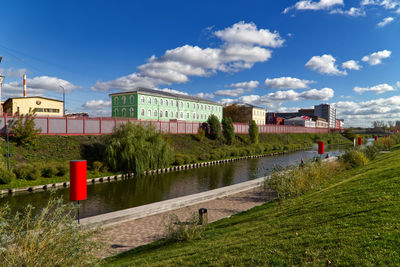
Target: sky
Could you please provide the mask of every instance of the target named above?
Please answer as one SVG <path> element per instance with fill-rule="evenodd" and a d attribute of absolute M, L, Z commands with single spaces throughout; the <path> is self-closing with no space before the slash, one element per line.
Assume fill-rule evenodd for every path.
<path fill-rule="evenodd" d="M 15 0 L 2 3 L 0 19 L 0 54 L 3 58 L 0 64 L 0 75 L 6 76 L 2 88 L 2 100 L 22 96 L 22 74 L 27 73 L 28 96 L 44 96 L 62 100 L 62 86 L 66 93 L 66 108 L 68 113 L 87 112 L 92 116 L 111 116 L 110 93 L 133 90 L 137 87 L 145 87 L 203 97 L 223 104 L 238 103 L 247 103 L 266 108 L 268 112 L 288 112 L 303 108 L 310 108 L 321 103 L 328 103 L 336 106 L 338 118 L 344 119 L 346 126 L 370 126 L 374 120 L 394 121 L 400 118 L 400 0 L 326 0 L 278 1 L 274 0 L 246 1 L 123 1 L 119 0 L 109 1 L 23 1 Z"/>

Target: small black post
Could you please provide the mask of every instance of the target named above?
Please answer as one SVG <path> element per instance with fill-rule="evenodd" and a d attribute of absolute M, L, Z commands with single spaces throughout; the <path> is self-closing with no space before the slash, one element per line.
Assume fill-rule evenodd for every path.
<path fill-rule="evenodd" d="M 80 224 L 80 203 L 78 199 L 78 214 L 77 212 L 78 220 L 78 224 Z"/>
<path fill-rule="evenodd" d="M 208 220 L 207 209 L 203 208 L 200 208 L 199 211 L 199 222 L 198 224 L 200 225 L 207 224 Z"/>

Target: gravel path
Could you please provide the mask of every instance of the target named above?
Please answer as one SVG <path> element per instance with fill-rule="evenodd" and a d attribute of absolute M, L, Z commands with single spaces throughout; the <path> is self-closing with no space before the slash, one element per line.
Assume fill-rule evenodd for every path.
<path fill-rule="evenodd" d="M 172 214 L 176 215 L 182 220 L 187 219 L 193 212 L 198 213 L 199 208 L 206 208 L 208 211 L 208 221 L 211 222 L 224 218 L 262 204 L 273 199 L 275 195 L 271 192 L 265 195 L 262 186 L 251 190 L 194 205 L 167 212 L 109 226 L 103 227 L 101 234 L 106 243 L 105 249 L 100 253 L 99 257 L 105 257 L 117 254 L 131 249 L 135 247 L 153 242 L 164 237 L 165 233 L 166 225 L 169 221 Z"/>

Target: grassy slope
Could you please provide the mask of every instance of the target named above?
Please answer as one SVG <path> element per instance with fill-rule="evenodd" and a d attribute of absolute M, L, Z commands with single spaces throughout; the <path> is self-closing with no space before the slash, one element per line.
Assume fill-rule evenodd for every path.
<path fill-rule="evenodd" d="M 337 265 L 398 265 L 400 259 L 400 149 L 389 154 L 382 154 L 374 161 L 361 168 L 344 172 L 331 183 L 321 190 L 310 193 L 299 198 L 285 201 L 268 203 L 232 217 L 208 225 L 204 239 L 198 241 L 164 244 L 162 240 L 136 249 L 107 260 L 109 265 L 128 266 L 151 265 L 157 266 L 202 265 L 244 266 L 269 265 L 325 265 L 331 263 Z"/>
<path fill-rule="evenodd" d="M 25 162 L 39 165 L 54 162 L 63 162 L 67 167 L 70 160 L 83 159 L 88 159 L 90 169 L 90 161 L 97 160 L 95 156 L 99 154 L 96 150 L 90 150 L 85 154 L 83 148 L 87 145 L 97 143 L 101 143 L 105 136 L 40 136 L 36 146 L 29 148 L 18 146 L 13 142 L 10 142 L 10 151 L 12 155 L 9 165 L 14 166 L 18 163 Z M 173 147 L 175 152 L 185 155 L 188 161 L 182 163 L 220 159 L 222 157 L 230 157 L 229 153 L 229 149 L 245 149 L 249 150 L 248 139 L 247 135 L 241 135 L 233 146 L 228 146 L 214 140 L 210 140 L 206 138 L 201 142 L 193 135 L 169 135 L 167 137 Z M 307 148 L 318 139 L 322 139 L 328 142 L 337 144 L 340 143 L 351 142 L 338 134 L 322 134 L 318 135 L 302 134 L 297 134 L 281 135 L 272 134 L 268 135 L 260 135 L 260 144 L 268 144 L 272 146 L 279 147 L 279 151 L 285 150 L 284 145 L 292 144 Z M 4 185 L 0 184 L 0 189 L 16 188 L 21 187 L 61 182 L 70 180 L 68 172 L 64 177 L 43 178 L 33 181 L 29 181 L 17 179 L 8 184 Z M 0 137 L 0 162 L 6 167 L 6 159 L 4 155 L 6 152 L 6 142 Z M 88 170 L 88 178 L 112 175 L 111 172 L 94 173 Z M 253 154 L 257 152 L 253 149 L 249 152 Z"/>

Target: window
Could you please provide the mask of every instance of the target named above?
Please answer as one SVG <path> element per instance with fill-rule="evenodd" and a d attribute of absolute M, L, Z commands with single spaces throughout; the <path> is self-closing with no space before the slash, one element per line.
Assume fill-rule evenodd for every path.
<path fill-rule="evenodd" d="M 190 119 L 190 115 L 188 111 L 186 114 L 186 119 Z"/>
<path fill-rule="evenodd" d="M 168 103 L 169 105 L 167 98 L 165 101 L 165 105 L 168 106 Z"/>
<path fill-rule="evenodd" d="M 161 110 L 160 109 L 159 114 L 160 118 L 164 117 L 163 116 L 163 111 Z"/>
<path fill-rule="evenodd" d="M 212 113 L 214 110 L 214 106 L 212 106 Z"/>
<path fill-rule="evenodd" d="M 134 96 L 132 95 L 130 95 L 130 103 L 133 104 L 134 102 Z"/>
<path fill-rule="evenodd" d="M 118 97 L 116 97 L 118 96 L 114 97 L 114 104 L 118 104 Z"/>
<path fill-rule="evenodd" d="M 160 105 L 163 105 L 163 99 L 161 97 L 160 101 Z"/>
<path fill-rule="evenodd" d="M 195 109 L 195 103 L 193 103 L 193 109 Z"/>
<path fill-rule="evenodd" d="M 118 112 L 118 111 L 117 107 L 115 110 L 114 108 L 114 116 L 117 116 Z"/>
<path fill-rule="evenodd" d="M 199 114 L 197 114 L 197 119 L 199 119 Z"/>
<path fill-rule="evenodd" d="M 203 103 L 201 106 L 201 110 L 203 110 Z"/>
<path fill-rule="evenodd" d="M 122 110 L 122 117 L 126 117 L 126 110 L 124 107 Z"/>
<path fill-rule="evenodd" d="M 145 97 L 143 96 L 141 96 L 141 103 L 143 103 L 144 105 L 145 101 Z M 143 115 L 144 115 L 144 114 L 143 113 Z"/>
<path fill-rule="evenodd" d="M 190 105 L 188 101 L 187 104 L 188 105 L 186 105 L 189 110 Z"/>
<path fill-rule="evenodd" d="M 193 120 L 196 119 L 196 115 L 193 111 L 193 113 L 192 116 L 193 114 L 192 118 Z"/>
<path fill-rule="evenodd" d="M 130 108 L 130 117 L 134 117 L 134 109 L 132 108 Z"/>
<path fill-rule="evenodd" d="M 148 100 L 148 104 L 151 104 L 151 97 L 149 95 Z"/>
<path fill-rule="evenodd" d="M 154 113 L 154 117 L 157 117 L 158 116 L 158 112 L 155 108 Z"/>
<path fill-rule="evenodd" d="M 197 109 L 199 109 L 199 104 L 197 104 Z"/>
<path fill-rule="evenodd" d="M 183 108 L 183 103 L 184 102 L 180 101 L 180 107 Z"/>
<path fill-rule="evenodd" d="M 178 105 L 178 101 L 176 101 L 176 107 L 180 106 Z"/>
<path fill-rule="evenodd" d="M 180 112 L 180 118 L 183 119 L 183 112 Z"/>
<path fill-rule="evenodd" d="M 208 110 L 210 111 L 211 110 L 211 106 L 209 104 L 208 106 Z"/>
<path fill-rule="evenodd" d="M 168 118 L 168 111 L 165 111 L 165 117 Z"/>
<path fill-rule="evenodd" d="M 158 99 L 156 98 L 154 98 L 154 104 L 157 105 L 158 105 Z"/>
<path fill-rule="evenodd" d="M 145 110 L 143 109 L 141 109 L 141 116 L 144 116 L 145 114 Z"/>
<path fill-rule="evenodd" d="M 151 117 L 152 113 L 150 109 L 148 109 L 148 113 L 147 116 L 150 117 Z"/>
<path fill-rule="evenodd" d="M 173 106 L 173 100 L 171 100 L 170 103 L 171 106 Z"/>
<path fill-rule="evenodd" d="M 123 105 L 124 104 L 126 104 L 126 96 L 122 96 Z"/>

